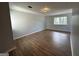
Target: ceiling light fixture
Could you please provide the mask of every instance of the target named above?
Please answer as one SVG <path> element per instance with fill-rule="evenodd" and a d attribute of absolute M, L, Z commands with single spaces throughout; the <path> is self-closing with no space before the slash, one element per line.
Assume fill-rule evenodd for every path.
<path fill-rule="evenodd" d="M 32 6 L 28 6 L 28 8 L 32 8 Z"/>
<path fill-rule="evenodd" d="M 49 9 L 51 8 L 45 7 L 41 9 L 41 12 L 45 12 L 45 13 L 51 10 Z"/>

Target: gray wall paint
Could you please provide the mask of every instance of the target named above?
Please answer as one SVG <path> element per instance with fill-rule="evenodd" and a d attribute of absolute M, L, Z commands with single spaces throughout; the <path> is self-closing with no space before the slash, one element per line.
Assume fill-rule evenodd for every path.
<path fill-rule="evenodd" d="M 79 56 L 79 9 L 73 9 L 72 20 L 73 20 L 72 23 L 72 29 L 71 42 L 72 48 L 72 52 L 74 56 Z"/>
<path fill-rule="evenodd" d="M 45 20 L 43 15 L 39 15 L 28 13 L 21 12 L 19 11 L 12 10 L 10 11 L 12 24 L 13 34 L 14 39 L 19 38 L 32 33 L 44 30 L 45 28 Z"/>
<path fill-rule="evenodd" d="M 8 50 L 14 46 L 12 34 L 11 24 L 10 19 L 9 11 L 9 7 L 8 3 L 2 3 L 1 1 L 0 6 L 0 53 L 4 53 Z"/>
<path fill-rule="evenodd" d="M 46 28 L 49 29 L 58 30 L 71 32 L 71 28 L 72 30 L 71 25 L 71 21 L 70 17 L 71 19 L 71 14 L 64 14 L 60 15 L 50 16 L 47 16 L 45 17 L 46 21 Z M 68 25 L 54 25 L 54 17 L 58 17 L 59 16 L 68 16 Z"/>

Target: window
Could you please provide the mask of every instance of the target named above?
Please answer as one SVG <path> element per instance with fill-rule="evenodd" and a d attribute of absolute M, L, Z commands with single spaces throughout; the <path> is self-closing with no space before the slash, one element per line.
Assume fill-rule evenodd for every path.
<path fill-rule="evenodd" d="M 55 17 L 54 20 L 54 25 L 67 25 L 67 16 L 62 16 L 64 17 Z"/>

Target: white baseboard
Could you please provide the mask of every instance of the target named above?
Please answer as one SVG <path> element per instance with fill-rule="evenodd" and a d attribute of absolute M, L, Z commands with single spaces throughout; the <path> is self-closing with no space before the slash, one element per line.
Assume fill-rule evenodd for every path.
<path fill-rule="evenodd" d="M 74 56 L 73 51 L 72 39 L 72 35 L 70 35 L 70 39 L 71 49 L 72 56 Z"/>
<path fill-rule="evenodd" d="M 33 34 L 41 31 L 46 30 L 44 29 L 37 31 L 27 34 L 14 38 L 14 40 L 21 38 L 25 36 Z"/>
<path fill-rule="evenodd" d="M 9 53 L 0 53 L 0 56 L 9 56 Z"/>
<path fill-rule="evenodd" d="M 53 29 L 49 28 L 48 30 L 54 30 L 59 31 L 70 32 L 71 34 L 71 31 L 63 30 L 57 29 Z"/>

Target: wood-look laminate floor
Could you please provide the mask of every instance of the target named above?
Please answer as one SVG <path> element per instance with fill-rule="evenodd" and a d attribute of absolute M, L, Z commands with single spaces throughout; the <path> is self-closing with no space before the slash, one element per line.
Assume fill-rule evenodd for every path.
<path fill-rule="evenodd" d="M 46 31 L 42 31 L 34 34 L 29 35 L 25 37 L 15 40 L 16 44 L 16 49 L 10 52 L 10 55 L 23 56 L 70 56 L 71 54 L 70 39 L 70 34 L 69 33 L 59 32 L 47 30 Z"/>

